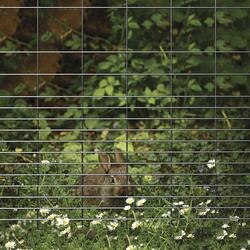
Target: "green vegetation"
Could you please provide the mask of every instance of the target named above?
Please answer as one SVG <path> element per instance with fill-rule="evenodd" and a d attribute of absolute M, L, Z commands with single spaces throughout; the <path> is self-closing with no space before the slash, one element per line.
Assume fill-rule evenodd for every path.
<path fill-rule="evenodd" d="M 14 240 L 18 249 L 84 249 L 88 247 L 95 249 L 124 249 L 133 244 L 139 249 L 234 249 L 247 248 L 247 223 L 245 219 L 249 218 L 248 186 L 249 182 L 249 92 L 250 53 L 245 53 L 250 50 L 250 9 L 217 8 L 216 16 L 213 8 L 156 8 L 170 6 L 167 0 L 128 0 L 127 23 L 123 0 L 102 1 L 103 6 L 114 6 L 118 8 L 50 9 L 42 8 L 38 10 L 39 34 L 37 30 L 37 9 L 0 9 L 0 173 L 1 209 L 0 219 L 16 218 L 21 221 L 0 221 L 0 246 Z M 96 225 L 90 223 L 101 213 L 100 208 L 87 207 L 83 198 L 75 196 L 75 185 L 79 183 L 80 175 L 95 169 L 98 164 L 97 150 L 113 153 L 116 147 L 127 153 L 131 183 L 136 186 L 131 195 L 137 200 L 146 196 L 143 213 L 136 207 L 127 211 L 118 211 L 118 216 L 125 216 L 128 221 L 117 218 L 118 227 L 109 231 L 110 220 L 105 219 L 114 217 L 116 212 L 105 209 L 104 219 Z M 172 0 L 174 7 L 197 6 L 214 7 L 215 0 Z M 69 220 L 65 226 L 56 226 L 56 218 L 48 221 L 44 218 L 54 213 Z M 67 6 L 64 0 L 40 1 L 41 6 Z M 250 6 L 248 1 L 227 0 L 226 6 Z M 13 0 L 16 6 L 36 6 L 30 1 Z M 101 6 L 98 0 L 93 1 L 83 0 L 85 6 Z M 136 221 L 142 222 L 137 230 L 132 230 L 131 226 Z M 50 208 L 49 214 L 41 214 L 38 208 Z M 82 1 L 73 0 L 69 6 L 81 6 Z M 58 235 L 70 225 L 70 234 Z M 225 1 L 217 0 L 217 6 L 225 6 Z M 133 8 L 131 7 L 156 6 L 151 8 Z M 222 228 L 222 224 L 228 224 L 229 228 Z M 29 220 L 40 218 L 38 223 Z M 24 244 L 16 244 L 23 238 Z M 80 218 L 89 219 L 81 223 Z M 40 54 L 32 53 L 38 49 Z M 215 238 L 225 235 L 221 240 Z M 11 225 L 17 223 L 16 229 Z"/>
<path fill-rule="evenodd" d="M 81 222 L 70 221 L 66 214 L 61 214 L 55 207 L 52 212 L 49 208 L 44 208 L 39 211 L 39 216 L 43 219 L 38 228 L 30 221 L 24 222 L 20 221 L 16 224 L 12 224 L 1 237 L 7 240 L 5 247 L 9 250 L 12 245 L 19 249 L 53 249 L 85 249 L 90 247 L 92 249 L 121 249 L 132 250 L 139 249 L 143 250 L 162 249 L 221 249 L 225 250 L 232 249 L 246 249 L 250 243 L 248 237 L 246 222 L 240 222 L 238 216 L 231 216 L 227 219 L 223 221 L 215 220 L 202 220 L 202 224 L 194 217 L 198 215 L 204 218 L 210 214 L 220 214 L 219 210 L 215 209 L 210 209 L 213 205 L 211 200 L 207 200 L 201 203 L 194 205 L 198 207 L 194 213 L 189 206 L 182 201 L 167 204 L 173 208 L 140 211 L 148 202 L 144 200 L 137 200 L 135 205 L 134 199 L 130 198 L 127 201 L 126 211 L 117 213 L 92 211 L 92 220 Z M 30 220 L 36 217 L 36 212 L 29 211 L 27 216 Z M 125 220 L 129 216 L 131 220 Z"/>

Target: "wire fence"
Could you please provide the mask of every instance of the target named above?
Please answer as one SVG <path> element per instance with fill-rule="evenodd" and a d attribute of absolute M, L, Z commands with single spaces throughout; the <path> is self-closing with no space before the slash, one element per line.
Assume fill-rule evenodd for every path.
<path fill-rule="evenodd" d="M 13 21 L 9 24 L 22 35 L 17 47 L 12 44 L 3 46 L 0 51 L 0 82 L 3 90 L 0 97 L 0 172 L 0 188 L 1 192 L 0 207 L 0 221 L 30 220 L 39 221 L 43 219 L 39 213 L 40 208 L 48 207 L 53 211 L 67 211 L 71 220 L 88 221 L 95 218 L 91 211 L 102 210 L 118 211 L 124 208 L 126 198 L 130 196 L 147 199 L 147 205 L 135 209 L 155 211 L 163 207 L 167 209 L 178 208 L 174 203 L 183 200 L 194 210 L 201 209 L 200 203 L 205 200 L 212 200 L 211 209 L 217 209 L 220 213 L 197 217 L 201 220 L 223 220 L 234 214 L 239 214 L 240 219 L 249 221 L 249 168 L 250 158 L 249 87 L 244 87 L 249 80 L 250 71 L 249 48 L 239 49 L 220 44 L 222 31 L 230 36 L 230 30 L 227 25 L 222 27 L 223 21 L 230 23 L 221 11 L 242 11 L 248 17 L 250 5 L 247 1 L 230 5 L 218 0 L 202 1 L 197 5 L 180 6 L 176 0 L 165 1 L 164 7 L 161 1 L 138 1 L 137 5 L 127 0 L 116 1 L 116 5 L 109 5 L 107 1 L 100 1 L 99 5 L 83 0 L 65 4 L 46 5 L 47 1 L 40 0 L 14 6 L 0 3 L 0 13 L 14 17 L 21 28 Z M 154 21 L 160 23 L 157 28 L 166 39 L 159 45 L 157 35 L 151 38 L 149 32 Z M 0 18 L 0 33 L 4 42 L 8 37 L 10 42 L 15 43 L 17 38 L 5 29 Z M 188 15 L 194 31 L 190 28 L 187 36 L 180 31 L 185 20 L 179 14 Z M 105 18 L 101 15 L 105 15 L 121 25 L 110 32 L 105 30 Z M 149 20 L 144 22 L 145 29 L 137 40 L 132 37 L 141 30 L 133 20 L 138 18 L 143 20 L 144 14 Z M 96 25 L 104 34 L 95 34 L 96 30 L 86 24 L 94 20 L 92 16 L 101 20 Z M 203 29 L 195 16 L 202 12 L 206 18 L 207 28 Z M 199 47 L 199 40 L 192 44 L 192 36 L 200 35 L 207 35 Z M 156 41 L 157 46 L 139 47 L 144 38 L 147 43 Z M 178 47 L 177 36 L 191 46 L 187 47 Z M 36 217 L 28 219 L 26 211 L 36 211 Z M 110 34 L 115 45 L 110 45 L 106 38 Z M 27 46 L 31 37 L 35 38 L 33 44 Z M 72 40 L 66 40 L 73 34 Z M 68 45 L 59 45 L 62 41 Z"/>

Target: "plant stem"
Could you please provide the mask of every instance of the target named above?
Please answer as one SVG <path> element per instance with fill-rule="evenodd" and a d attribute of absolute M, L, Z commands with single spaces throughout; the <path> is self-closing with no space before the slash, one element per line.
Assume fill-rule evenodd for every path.
<path fill-rule="evenodd" d="M 111 246 L 109 238 L 107 234 L 106 233 L 106 238 L 108 243 L 108 247 L 111 248 Z"/>
<path fill-rule="evenodd" d="M 22 45 L 26 47 L 29 47 L 29 44 L 18 40 L 5 34 L 4 32 L 0 31 L 0 34 L 4 36 L 5 37 L 7 38 L 3 40 L 6 40 L 7 39 L 19 45 Z"/>

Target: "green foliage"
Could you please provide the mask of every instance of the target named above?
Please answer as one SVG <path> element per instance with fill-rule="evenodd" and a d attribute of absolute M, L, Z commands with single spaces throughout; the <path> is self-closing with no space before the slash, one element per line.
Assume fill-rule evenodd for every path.
<path fill-rule="evenodd" d="M 137 210 L 138 207 L 136 199 L 136 204 L 130 204 L 131 208 L 127 211 L 119 211 L 119 216 L 117 213 L 112 221 L 110 218 L 115 215 L 110 211 L 92 211 L 92 221 L 75 222 L 70 220 L 65 212 L 58 212 L 55 207 L 52 212 L 47 208 L 42 209 L 47 213 L 43 215 L 40 210 L 41 221 L 38 226 L 33 220 L 36 214 L 33 210 L 27 214 L 30 220 L 26 221 L 19 221 L 6 226 L 4 231 L 1 232 L 0 242 L 2 246 L 15 242 L 16 247 L 31 248 L 35 250 L 57 248 L 68 250 L 90 248 L 95 250 L 104 249 L 131 249 L 127 246 L 134 246 L 134 249 L 162 249 L 170 248 L 174 250 L 195 248 L 200 249 L 238 249 L 249 246 L 249 241 L 247 237 L 247 222 L 239 220 L 238 216 L 231 216 L 227 218 L 223 222 L 214 220 L 209 221 L 205 220 L 200 224 L 194 217 L 199 213 L 219 213 L 219 211 L 211 208 L 212 207 L 210 199 L 196 205 L 197 209 L 191 210 L 189 205 L 181 201 L 173 202 L 174 209 L 169 209 L 170 202 L 164 207 L 147 210 L 143 212 Z M 63 224 L 58 222 L 64 220 Z M 4 229 L 1 225 L 0 230 Z"/>
<path fill-rule="evenodd" d="M 249 145 L 241 140 L 249 138 L 249 123 L 240 118 L 249 118 L 249 109 L 236 107 L 249 107 L 249 98 L 240 97 L 250 93 L 249 76 L 239 74 L 233 76 L 227 73 L 250 73 L 250 54 L 238 52 L 250 50 L 250 9 L 218 8 L 216 18 L 213 9 L 174 8 L 171 13 L 169 8 L 128 8 L 128 23 L 126 23 L 126 10 L 117 8 L 88 9 L 84 21 L 83 38 L 80 33 L 81 27 L 77 30 L 69 29 L 66 37 L 57 38 L 53 32 L 48 30 L 43 33 L 39 39 L 15 36 L 7 38 L 1 44 L 1 51 L 13 51 L 13 53 L 1 54 L 0 67 L 3 73 L 21 72 L 25 55 L 25 66 L 36 62 L 31 54 L 19 55 L 14 52 L 32 48 L 37 41 L 51 44 L 59 50 L 81 50 L 82 46 L 89 52 L 83 54 L 83 66 L 80 53 L 61 53 L 60 60 L 55 62 L 49 57 L 46 62 L 50 67 L 44 69 L 52 77 L 36 78 L 0 76 L 0 96 L 20 96 L 16 98 L 0 98 L 0 107 L 14 107 L 10 109 L 1 108 L 1 136 L 0 151 L 12 153 L 0 155 L 1 164 L 0 169 L 2 174 L 34 174 L 41 173 L 41 177 L 24 175 L 11 177 L 0 176 L 0 185 L 20 185 L 19 188 L 0 187 L 2 196 L 41 196 L 39 206 L 80 207 L 84 205 L 79 197 L 73 199 L 74 187 L 48 187 L 48 185 L 74 185 L 79 182 L 79 174 L 87 173 L 98 165 L 97 149 L 112 152 L 117 148 L 128 153 L 129 169 L 133 183 L 139 185 L 134 192 L 139 196 L 163 197 L 150 199 L 150 207 L 165 207 L 170 199 L 164 197 L 181 196 L 193 197 L 191 201 L 197 203 L 202 201 L 200 196 L 208 196 L 219 206 L 229 207 L 239 203 L 238 198 L 214 198 L 214 196 L 244 196 L 247 192 L 246 187 L 240 185 L 249 183 L 249 176 L 222 175 L 247 172 L 246 164 L 229 164 L 235 162 L 249 163 Z M 205 234 L 212 235 L 216 233 L 214 222 L 208 221 L 206 225 L 188 221 L 176 228 L 169 220 L 167 224 L 153 221 L 149 228 L 140 231 L 140 237 L 144 238 L 150 247 L 158 247 L 159 235 L 169 249 L 237 249 L 245 244 L 228 240 L 224 245 L 213 240 L 205 241 Z M 63 244 L 61 249 L 80 249 L 82 245 L 96 249 L 109 249 L 105 230 L 99 233 L 97 240 L 93 242 L 86 237 L 84 231 L 74 233 L 75 240 L 61 241 L 54 232 L 30 227 L 27 231 L 32 233 L 28 239 L 33 247 L 40 243 L 41 249 L 50 249 L 52 245 Z M 195 227 L 201 240 L 196 242 L 187 240 L 187 244 L 173 241 L 173 234 L 181 231 L 189 222 L 190 228 Z M 214 0 L 172 0 L 174 6 L 214 6 Z M 129 6 L 170 6 L 167 0 L 128 0 Z M 37 201 L 19 198 L 15 203 L 20 207 L 37 207 Z M 22 210 L 16 211 L 3 211 L 1 218 L 26 217 Z M 102 1 L 103 6 L 123 6 L 123 1 Z M 246 5 L 248 1 L 227 0 L 227 6 Z M 126 245 L 124 239 L 128 233 L 125 227 L 119 242 L 122 250 Z M 13 199 L 2 199 L 2 207 L 13 207 Z M 247 216 L 246 209 L 235 208 L 235 213 L 241 217 Z M 55 76 L 54 73 L 73 73 L 85 75 L 73 76 Z M 207 168 L 207 162 L 216 158 L 215 168 Z M 222 209 L 220 216 L 227 217 L 232 213 L 227 209 Z M 72 217 L 81 217 L 80 211 L 68 211 Z M 63 199 L 51 199 L 46 197 L 59 195 L 71 197 Z M 43 1 L 44 6 L 54 6 L 55 1 Z M 240 206 L 250 206 L 243 197 L 240 201 Z M 45 16 L 49 13 L 46 8 L 41 10 L 40 16 Z M 216 66 L 214 54 L 215 49 L 219 51 Z M 215 18 L 217 22 L 217 40 L 215 43 Z M 225 6 L 225 1 L 217 0 L 218 6 Z M 100 6 L 100 1 L 92 1 L 92 6 Z M 39 164 L 43 160 L 48 160 L 50 164 Z M 25 73 L 34 73 L 34 66 Z M 226 73 L 214 76 L 215 66 L 218 73 Z M 93 213 L 87 211 L 86 216 L 93 217 Z M 35 96 L 38 92 L 41 98 L 26 97 Z M 128 54 L 122 53 L 128 46 Z M 10 132 L 3 131 L 7 128 L 14 130 Z M 178 53 L 169 53 L 170 48 Z M 229 186 L 236 183 L 239 187 Z M 35 109 L 38 104 L 42 109 Z M 102 51 L 106 53 L 98 53 L 94 51 Z M 39 189 L 34 185 L 40 184 Z"/>

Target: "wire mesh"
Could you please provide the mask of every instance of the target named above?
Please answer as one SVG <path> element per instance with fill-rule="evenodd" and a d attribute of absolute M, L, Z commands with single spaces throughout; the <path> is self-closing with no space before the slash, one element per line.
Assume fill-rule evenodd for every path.
<path fill-rule="evenodd" d="M 147 199 L 147 206 L 134 208 L 140 210 L 175 209 L 173 202 L 182 200 L 190 204 L 197 204 L 206 198 L 212 200 L 211 209 L 219 210 L 220 214 L 210 214 L 205 218 L 201 216 L 196 218 L 203 220 L 222 220 L 237 212 L 242 220 L 249 220 L 249 163 L 249 107 L 249 88 L 244 89 L 237 81 L 242 81 L 241 77 L 249 81 L 249 58 L 250 50 L 220 49 L 218 43 L 220 36 L 220 23 L 217 19 L 219 10 L 233 11 L 240 8 L 249 12 L 250 5 L 224 5 L 219 1 L 214 0 L 200 6 L 179 6 L 175 0 L 166 1 L 165 6 L 159 6 L 155 0 L 148 4 L 143 3 L 135 7 L 126 0 L 117 2 L 116 6 L 86 5 L 84 0 L 78 5 L 47 6 L 41 1 L 25 6 L 0 6 L 0 11 L 19 10 L 29 13 L 34 16 L 36 30 L 30 30 L 36 38 L 36 45 L 31 48 L 17 49 L 1 48 L 0 55 L 0 72 L 1 82 L 23 82 L 22 90 L 16 88 L 7 93 L 1 92 L 0 101 L 0 150 L 0 189 L 2 194 L 0 201 L 1 221 L 29 220 L 42 221 L 39 210 L 44 207 L 49 207 L 53 211 L 67 211 L 71 220 L 82 221 L 94 220 L 92 213 L 88 217 L 84 211 L 101 210 L 122 210 L 125 203 L 99 204 L 89 205 L 88 200 L 124 200 L 130 196 Z M 80 23 L 76 28 L 80 39 L 79 49 L 49 46 L 44 36 L 44 11 L 51 14 L 69 10 L 73 13 Z M 90 15 L 111 14 L 120 16 L 122 29 L 124 33 L 123 42 L 112 49 L 107 46 L 99 47 L 88 42 L 90 31 L 85 28 L 86 12 Z M 212 38 L 207 42 L 208 48 L 195 49 L 178 46 L 176 35 L 178 31 L 178 13 L 203 13 L 212 24 L 207 29 Z M 140 49 L 140 39 L 146 39 L 145 34 L 137 40 L 131 40 L 132 25 L 131 20 L 145 10 L 160 11 L 169 18 L 165 23 L 169 30 L 165 34 L 165 44 L 159 46 L 157 37 L 150 37 L 148 41 L 156 41 L 158 47 Z M 101 165 L 122 166 L 122 172 L 99 173 L 95 170 Z M 227 89 L 223 91 L 222 77 L 226 77 L 236 85 L 233 92 Z M 114 85 L 98 92 L 90 88 L 91 83 L 98 88 L 108 81 L 112 81 Z M 201 66 L 187 67 L 181 65 L 180 61 L 191 62 L 195 55 Z M 118 183 L 107 183 L 101 181 L 103 176 L 113 178 L 118 177 L 126 179 Z M 119 147 L 126 162 L 120 162 L 115 157 L 115 148 Z M 12 61 L 6 62 L 13 54 L 20 63 L 19 67 L 11 67 Z M 236 63 L 228 70 L 225 66 L 225 60 L 231 56 Z M 101 154 L 108 155 L 113 160 L 100 162 L 98 158 Z M 72 28 L 57 26 L 64 31 L 60 36 L 67 36 L 67 32 L 72 33 Z M 27 218 L 24 211 L 36 211 L 36 218 Z M 114 196 L 110 192 L 102 193 L 110 187 L 120 190 Z M 153 68 L 145 68 L 141 65 L 133 66 L 141 60 Z M 53 70 L 45 66 L 50 63 L 54 59 Z M 158 87 L 158 92 L 149 90 L 151 86 Z M 193 210 L 201 208 L 197 205 L 190 205 Z M 95 38 L 105 44 L 105 39 L 101 37 Z M 88 177 L 92 177 L 96 181 L 88 182 Z M 95 67 L 97 62 L 102 63 L 102 67 Z M 153 67 L 154 63 L 159 64 L 159 68 Z M 110 58 L 114 62 L 104 61 Z M 75 189 L 81 190 L 77 195 Z M 22 68 L 31 64 L 30 68 Z"/>

